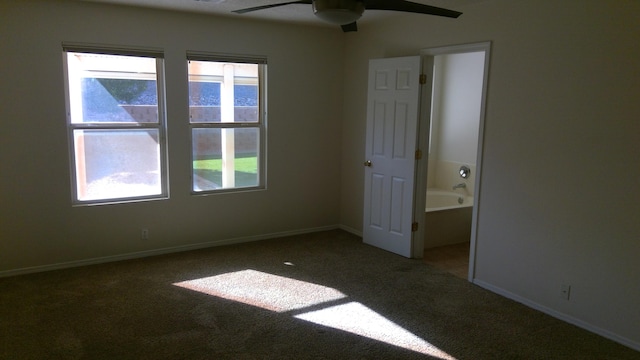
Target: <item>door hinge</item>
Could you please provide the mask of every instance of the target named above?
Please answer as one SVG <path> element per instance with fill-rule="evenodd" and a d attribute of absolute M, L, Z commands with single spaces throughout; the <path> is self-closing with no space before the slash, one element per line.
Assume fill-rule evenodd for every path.
<path fill-rule="evenodd" d="M 418 229 L 418 222 L 413 222 L 411 227 L 411 231 L 414 232 L 416 232 Z"/>
<path fill-rule="evenodd" d="M 415 159 L 418 160 L 422 159 L 422 151 L 419 149 L 418 148 L 415 152 Z"/>
<path fill-rule="evenodd" d="M 426 84 L 427 80 L 427 75 L 425 74 L 420 74 L 419 80 L 419 84 L 423 85 Z"/>

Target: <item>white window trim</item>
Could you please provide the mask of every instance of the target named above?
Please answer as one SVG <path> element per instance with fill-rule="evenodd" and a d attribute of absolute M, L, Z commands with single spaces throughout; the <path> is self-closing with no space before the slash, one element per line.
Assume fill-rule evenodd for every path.
<path fill-rule="evenodd" d="M 267 61 L 265 57 L 253 56 L 238 56 L 210 54 L 191 52 L 187 52 L 187 61 L 200 61 L 242 63 L 254 64 L 258 65 L 258 121 L 253 123 L 230 122 L 208 123 L 193 123 L 189 120 L 189 133 L 191 146 L 193 146 L 193 130 L 198 128 L 221 129 L 232 129 L 255 128 L 259 130 L 258 164 L 258 185 L 247 187 L 232 187 L 197 191 L 194 189 L 193 166 L 194 159 L 192 150 L 190 157 L 190 180 L 191 194 L 201 196 L 224 193 L 241 192 L 264 190 L 267 188 L 267 168 L 266 164 L 267 154 L 267 104 L 266 91 Z M 236 77 L 233 84 L 241 84 L 250 83 L 237 78 Z M 205 79 L 210 81 L 213 80 L 222 81 L 224 75 L 213 79 Z M 234 174 L 233 170 L 224 172 L 230 176 Z M 235 108 L 231 105 L 231 109 Z M 226 163 L 234 163 L 227 161 Z"/>
<path fill-rule="evenodd" d="M 67 128 L 70 164 L 72 206 L 81 206 L 113 204 L 169 199 L 168 172 L 168 159 L 166 127 L 165 83 L 164 68 L 164 53 L 156 49 L 131 48 L 63 43 L 63 69 L 65 92 Z M 148 57 L 156 59 L 156 77 L 158 108 L 158 123 L 72 123 L 72 112 L 77 111 L 71 107 L 71 95 L 79 89 L 73 89 L 69 79 L 69 69 L 67 55 L 71 52 L 94 54 L 119 55 L 129 56 Z M 158 134 L 160 165 L 160 194 L 100 199 L 80 200 L 78 194 L 78 167 L 75 146 L 74 130 L 104 130 L 143 129 L 158 129 Z"/>

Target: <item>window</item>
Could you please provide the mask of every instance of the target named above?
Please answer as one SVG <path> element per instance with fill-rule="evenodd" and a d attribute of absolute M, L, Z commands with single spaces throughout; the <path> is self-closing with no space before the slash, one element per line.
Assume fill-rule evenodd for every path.
<path fill-rule="evenodd" d="M 264 83 L 266 64 L 265 60 L 242 60 L 234 59 L 229 61 L 194 55 L 188 55 L 189 109 L 192 145 L 192 192 L 197 193 L 230 190 L 263 188 L 265 183 L 264 155 L 265 151 L 264 90 Z"/>
<path fill-rule="evenodd" d="M 73 200 L 75 204 L 106 203 L 167 197 L 165 127 L 164 105 L 163 64 L 162 54 L 136 54 L 90 51 L 80 49 L 64 48 L 64 59 L 67 82 L 67 118 L 72 166 Z"/>

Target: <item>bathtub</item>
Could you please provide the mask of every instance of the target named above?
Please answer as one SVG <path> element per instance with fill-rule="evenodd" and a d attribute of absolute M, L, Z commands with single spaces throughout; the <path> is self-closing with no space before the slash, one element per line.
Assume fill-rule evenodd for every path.
<path fill-rule="evenodd" d="M 437 189 L 427 189 L 426 202 L 426 207 L 425 211 L 429 212 L 453 209 L 468 207 L 473 207 L 473 197 L 452 191 Z"/>
<path fill-rule="evenodd" d="M 425 249 L 447 245 L 457 244 L 470 241 L 471 233 L 471 225 L 473 205 L 473 196 L 466 196 L 461 192 L 457 192 L 439 189 L 433 189 L 429 188 L 427 192 L 425 215 Z"/>

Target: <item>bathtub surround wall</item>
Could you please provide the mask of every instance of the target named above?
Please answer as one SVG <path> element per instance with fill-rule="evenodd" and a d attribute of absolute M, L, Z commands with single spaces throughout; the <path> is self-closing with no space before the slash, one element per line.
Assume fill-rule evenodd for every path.
<path fill-rule="evenodd" d="M 440 55 L 434 57 L 434 90 L 432 98 L 431 135 L 429 149 L 429 163 L 427 187 L 447 190 L 451 190 L 453 185 L 463 182 L 466 186 L 466 194 L 473 196 L 475 192 L 474 185 L 478 140 L 481 100 L 484 71 L 484 51 L 467 53 Z M 465 164 L 472 169 L 470 178 L 465 179 L 459 177 L 459 167 Z"/>
<path fill-rule="evenodd" d="M 475 192 L 476 165 L 474 164 L 451 161 L 438 160 L 436 169 L 435 180 L 432 187 L 449 191 L 453 191 L 453 185 L 464 183 L 466 188 L 456 189 L 455 192 L 468 195 L 469 196 L 474 196 Z M 462 178 L 459 173 L 460 167 L 464 165 L 471 169 L 470 174 L 467 178 Z"/>

